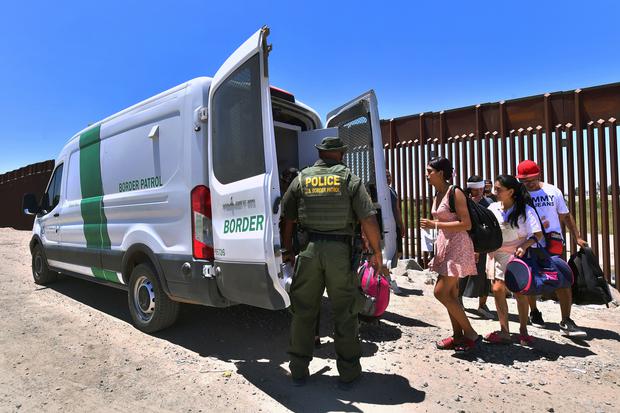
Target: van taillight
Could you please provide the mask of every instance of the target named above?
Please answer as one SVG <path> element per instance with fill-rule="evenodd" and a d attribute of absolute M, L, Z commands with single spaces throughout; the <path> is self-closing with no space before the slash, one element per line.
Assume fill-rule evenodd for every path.
<path fill-rule="evenodd" d="M 194 258 L 199 259 L 213 260 L 214 258 L 211 203 L 210 190 L 205 186 L 201 185 L 194 188 L 191 193 L 192 221 L 192 234 L 193 254 Z"/>

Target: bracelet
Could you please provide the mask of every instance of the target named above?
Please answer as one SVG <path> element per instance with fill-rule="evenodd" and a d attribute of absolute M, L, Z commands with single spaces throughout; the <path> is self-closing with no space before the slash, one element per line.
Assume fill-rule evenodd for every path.
<path fill-rule="evenodd" d="M 437 232 L 438 228 L 438 222 L 439 221 L 435 220 L 435 232 Z"/>

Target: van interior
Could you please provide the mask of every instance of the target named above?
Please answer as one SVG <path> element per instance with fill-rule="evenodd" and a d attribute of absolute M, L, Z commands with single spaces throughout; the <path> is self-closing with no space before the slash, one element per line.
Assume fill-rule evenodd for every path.
<path fill-rule="evenodd" d="M 290 183 L 291 168 L 297 171 L 313 164 L 317 158 L 317 152 L 314 145 L 321 142 L 325 136 L 339 136 L 348 146 L 344 161 L 354 174 L 360 177 L 380 214 L 380 206 L 377 200 L 377 193 L 376 189 L 372 137 L 368 115 L 357 109 L 358 113 L 346 113 L 336 118 L 328 128 L 317 129 L 318 121 L 313 113 L 294 103 L 294 99 L 285 99 L 275 96 L 272 89 L 272 103 L 278 172 L 280 179 L 280 189 L 282 196 Z M 381 220 L 379 215 L 378 220 L 381 226 Z"/>

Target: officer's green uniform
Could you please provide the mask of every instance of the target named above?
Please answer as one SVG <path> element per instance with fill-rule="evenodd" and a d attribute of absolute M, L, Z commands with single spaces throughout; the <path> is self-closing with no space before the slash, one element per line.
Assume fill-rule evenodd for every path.
<path fill-rule="evenodd" d="M 357 221 L 376 213 L 371 200 L 361 180 L 342 163 L 327 159 L 320 159 L 311 167 L 304 169 L 292 183 L 283 198 L 283 214 L 286 219 L 297 221 L 302 228 L 309 232 L 310 241 L 298 256 L 291 291 L 291 311 L 293 315 L 289 351 L 291 359 L 290 368 L 293 378 L 302 378 L 308 375 L 308 365 L 313 356 L 315 327 L 325 287 L 332 302 L 335 317 L 335 330 L 334 335 L 338 369 L 342 381 L 347 382 L 356 379 L 362 371 L 359 361 L 361 351 L 358 336 L 358 314 L 361 304 L 358 283 L 351 267 L 352 250 L 351 239 Z M 338 138 L 327 138 L 316 148 L 332 150 L 335 141 L 342 150 L 346 148 Z"/>

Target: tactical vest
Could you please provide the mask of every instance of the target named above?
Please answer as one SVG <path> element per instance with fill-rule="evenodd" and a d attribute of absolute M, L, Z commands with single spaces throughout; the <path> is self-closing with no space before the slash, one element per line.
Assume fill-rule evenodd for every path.
<path fill-rule="evenodd" d="M 298 213 L 298 218 L 302 227 L 310 231 L 351 234 L 354 221 L 349 190 L 350 172 L 344 165 L 339 164 L 329 167 L 313 166 L 300 171 L 299 179 L 301 191 Z"/>

